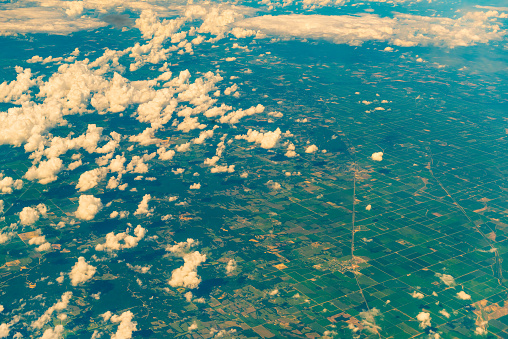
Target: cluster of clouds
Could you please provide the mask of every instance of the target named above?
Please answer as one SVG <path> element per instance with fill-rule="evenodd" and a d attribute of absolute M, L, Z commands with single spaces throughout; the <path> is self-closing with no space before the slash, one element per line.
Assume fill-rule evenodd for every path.
<path fill-rule="evenodd" d="M 125 232 L 115 234 L 114 232 L 111 232 L 106 235 L 106 239 L 105 243 L 99 244 L 94 248 L 98 251 L 108 251 L 108 252 L 121 250 L 136 247 L 141 240 L 145 237 L 146 233 L 146 229 L 138 225 L 134 230 L 134 236 L 128 234 L 128 230 Z"/>
<path fill-rule="evenodd" d="M 42 316 L 41 316 L 36 320 L 31 323 L 30 327 L 34 329 L 41 329 L 50 321 L 52 316 L 55 311 L 61 311 L 67 308 L 69 302 L 72 297 L 72 292 L 65 292 L 61 297 L 59 301 L 47 309 Z"/>

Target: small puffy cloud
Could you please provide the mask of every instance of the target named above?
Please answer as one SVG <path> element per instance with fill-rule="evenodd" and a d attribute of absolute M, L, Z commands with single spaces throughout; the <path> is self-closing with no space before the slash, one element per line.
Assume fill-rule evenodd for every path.
<path fill-rule="evenodd" d="M 166 148 L 164 147 L 160 147 L 157 151 L 158 156 L 159 154 L 159 159 L 162 160 L 171 160 L 174 156 L 177 153 L 173 150 L 166 150 Z"/>
<path fill-rule="evenodd" d="M 287 153 L 286 151 L 285 156 L 290 158 L 295 157 L 298 155 L 295 151 L 295 145 L 293 143 L 289 143 L 287 147 Z"/>
<path fill-rule="evenodd" d="M 228 263 L 226 267 L 226 273 L 230 274 L 231 273 L 236 270 L 237 266 L 236 260 L 232 259 L 228 261 Z"/>
<path fill-rule="evenodd" d="M 411 295 L 413 298 L 418 299 L 423 299 L 424 297 L 424 295 L 420 292 L 418 292 L 414 291 Z"/>
<path fill-rule="evenodd" d="M 263 148 L 268 149 L 275 147 L 281 136 L 281 131 L 278 127 L 275 131 L 271 131 L 264 133 L 250 129 L 248 130 L 247 135 L 239 135 L 235 136 L 235 139 L 243 139 L 249 142 L 254 142 L 258 144 Z"/>
<path fill-rule="evenodd" d="M 313 144 L 313 145 L 308 146 L 305 150 L 305 153 L 313 153 L 317 151 L 318 149 L 318 147 L 317 146 Z"/>
<path fill-rule="evenodd" d="M 175 150 L 178 152 L 186 152 L 190 150 L 190 147 L 191 143 L 189 142 L 178 145 L 178 146 L 175 147 Z"/>
<path fill-rule="evenodd" d="M 368 211 L 370 211 L 372 208 L 371 204 L 368 205 L 364 208 Z"/>
<path fill-rule="evenodd" d="M 24 177 L 31 181 L 37 180 L 41 184 L 47 184 L 57 180 L 56 174 L 58 174 L 62 168 L 63 163 L 61 159 L 57 158 L 52 158 L 48 160 L 40 162 L 38 167 L 34 165 L 25 173 Z"/>
<path fill-rule="evenodd" d="M 93 266 L 87 263 L 84 257 L 79 257 L 78 260 L 70 271 L 69 276 L 71 280 L 71 284 L 74 286 L 92 279 L 92 278 L 96 271 L 96 267 Z"/>
<path fill-rule="evenodd" d="M 111 335 L 111 339 L 128 339 L 132 338 L 132 333 L 137 330 L 137 323 L 132 320 L 134 316 L 132 312 L 130 311 L 123 312 L 121 315 L 112 315 L 109 311 L 102 315 L 105 322 L 109 320 L 114 323 L 119 323 L 117 330 L 114 334 Z"/>
<path fill-rule="evenodd" d="M 382 161 L 383 159 L 383 152 L 376 152 L 374 153 L 373 153 L 371 157 L 373 159 L 371 160 L 378 161 Z"/>
<path fill-rule="evenodd" d="M 456 294 L 456 295 L 458 299 L 465 300 L 471 300 L 471 295 L 470 295 L 463 291 L 461 291 Z"/>
<path fill-rule="evenodd" d="M 10 330 L 10 325 L 6 323 L 1 323 L 0 326 L 0 338 L 5 338 L 9 336 Z"/>
<path fill-rule="evenodd" d="M 420 323 L 420 328 L 424 329 L 431 326 L 431 320 L 430 313 L 422 311 L 422 312 L 419 313 L 416 318 Z"/>
<path fill-rule="evenodd" d="M 197 190 L 201 188 L 201 184 L 199 183 L 196 183 L 192 184 L 189 188 L 193 190 Z"/>
<path fill-rule="evenodd" d="M 210 171 L 212 173 L 233 173 L 235 170 L 235 165 L 226 166 L 228 165 L 226 165 L 222 166 L 218 165 L 216 166 L 211 168 Z"/>
<path fill-rule="evenodd" d="M 450 318 L 450 314 L 444 309 L 442 310 L 441 310 L 438 312 L 444 316 L 444 317 L 449 318 Z"/>
<path fill-rule="evenodd" d="M 33 224 L 39 220 L 40 216 L 41 216 L 45 217 L 47 213 L 47 209 L 46 205 L 42 204 L 40 204 L 35 207 L 24 207 L 22 211 L 19 213 L 20 223 L 23 225 L 29 225 Z"/>
<path fill-rule="evenodd" d="M 82 173 L 76 186 L 79 191 L 85 191 L 97 186 L 99 182 L 103 180 L 107 176 L 108 169 L 102 167 L 98 168 L 84 172 Z"/>
<path fill-rule="evenodd" d="M 102 208 L 103 206 L 100 198 L 96 198 L 92 195 L 81 195 L 79 198 L 79 205 L 77 211 L 75 212 L 75 216 L 80 219 L 85 220 L 92 220 L 95 216 Z"/>
<path fill-rule="evenodd" d="M 116 251 L 128 248 L 132 248 L 137 246 L 140 240 L 142 240 L 146 234 L 146 229 L 138 225 L 134 230 L 134 236 L 128 234 L 128 231 L 116 234 L 115 236 L 114 232 L 107 233 L 105 243 L 96 245 L 95 249 L 98 251 Z"/>
<path fill-rule="evenodd" d="M 440 278 L 440 280 L 448 286 L 451 287 L 455 286 L 456 284 L 454 279 L 453 276 L 446 274 L 444 274 L 436 273 L 436 276 Z"/>

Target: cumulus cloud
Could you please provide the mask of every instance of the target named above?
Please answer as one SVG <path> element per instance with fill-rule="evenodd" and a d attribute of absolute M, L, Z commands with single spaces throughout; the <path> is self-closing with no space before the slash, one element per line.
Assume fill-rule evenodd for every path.
<path fill-rule="evenodd" d="M 58 174 L 62 168 L 63 163 L 61 159 L 57 158 L 52 158 L 45 161 L 41 161 L 38 166 L 33 166 L 25 173 L 24 177 L 27 179 L 32 181 L 37 180 L 41 184 L 47 184 L 57 180 L 56 174 Z"/>
<path fill-rule="evenodd" d="M 311 145 L 309 146 L 305 149 L 305 153 L 313 153 L 317 151 L 318 149 L 319 148 L 315 145 Z"/>
<path fill-rule="evenodd" d="M 442 46 L 447 47 L 468 46 L 501 39 L 507 34 L 495 20 L 500 15 L 498 11 L 479 12 L 468 12 L 456 19 L 441 17 L 430 17 L 398 13 L 393 18 L 387 17 L 380 17 L 374 14 L 363 14 L 355 16 L 345 15 L 328 16 L 322 15 L 307 15 L 297 14 L 273 16 L 269 15 L 249 18 L 235 23 L 238 27 L 258 29 L 268 34 L 310 39 L 325 39 L 339 44 L 360 45 L 366 41 L 384 41 L 401 47 L 424 46 Z"/>
<path fill-rule="evenodd" d="M 149 194 L 145 194 L 143 197 L 142 201 L 139 204 L 136 211 L 135 210 L 134 215 L 140 215 L 144 214 L 147 215 L 153 211 L 148 208 L 148 203 L 151 199 L 151 195 Z"/>
<path fill-rule="evenodd" d="M 4 82 L 0 84 L 0 102 L 8 103 L 12 103 L 19 104 L 31 98 L 29 93 L 29 89 L 37 84 L 37 79 L 33 79 L 32 76 L 31 69 L 24 69 L 16 65 L 15 69 L 17 73 L 17 77 L 16 80 L 9 82 Z"/>
<path fill-rule="evenodd" d="M 39 220 L 40 216 L 46 217 L 47 213 L 47 209 L 46 205 L 42 204 L 40 204 L 34 207 L 24 207 L 22 211 L 19 213 L 20 223 L 23 225 L 29 225 L 33 224 Z"/>
<path fill-rule="evenodd" d="M 411 295 L 413 298 L 418 299 L 423 299 L 424 297 L 424 295 L 420 292 L 418 292 L 414 291 Z"/>
<path fill-rule="evenodd" d="M 201 279 L 197 273 L 197 269 L 202 263 L 206 261 L 206 255 L 201 254 L 197 251 L 189 252 L 190 248 L 198 244 L 194 239 L 189 238 L 187 241 L 178 243 L 172 246 L 168 246 L 166 250 L 174 254 L 182 257 L 184 261 L 184 265 L 174 270 L 171 278 L 168 282 L 170 286 L 175 287 L 197 288 L 201 280 Z"/>
<path fill-rule="evenodd" d="M 237 266 L 237 264 L 235 260 L 234 259 L 230 259 L 226 267 L 226 272 L 229 274 L 236 270 Z"/>
<path fill-rule="evenodd" d="M 125 232 L 119 233 L 115 235 L 114 232 L 111 232 L 106 235 L 106 239 L 105 243 L 96 245 L 95 249 L 98 251 L 116 251 L 128 248 L 132 248 L 137 246 L 139 242 L 143 239 L 146 234 L 146 229 L 138 225 L 134 230 L 134 236 L 128 234 L 128 230 Z"/>
<path fill-rule="evenodd" d="M 373 159 L 371 160 L 378 161 L 382 161 L 383 159 L 383 152 L 376 152 L 374 153 L 373 153 L 371 157 Z"/>
<path fill-rule="evenodd" d="M 19 179 L 15 180 L 11 177 L 4 177 L 4 173 L 0 173 L 0 192 L 2 193 L 6 193 L 8 194 L 13 192 L 13 189 L 20 190 L 23 186 L 23 181 Z"/>
<path fill-rule="evenodd" d="M 189 189 L 196 190 L 200 189 L 201 188 L 201 184 L 199 183 L 195 183 L 191 185 L 190 185 Z"/>
<path fill-rule="evenodd" d="M 375 307 L 367 311 L 360 312 L 360 316 L 362 320 L 361 323 L 364 329 L 372 333 L 378 333 L 378 331 L 382 328 L 377 325 L 376 324 L 375 318 L 380 316 L 381 312 L 376 308 Z"/>
<path fill-rule="evenodd" d="M 197 251 L 194 252 L 183 254 L 184 265 L 182 267 L 175 269 L 172 273 L 171 279 L 168 282 L 170 286 L 175 287 L 179 287 L 179 286 L 193 289 L 198 287 L 198 286 L 201 281 L 201 279 L 197 273 L 197 267 L 206 261 L 206 255 L 202 255 Z"/>
<path fill-rule="evenodd" d="M 82 173 L 76 186 L 79 191 L 85 191 L 90 189 L 98 185 L 100 181 L 101 181 L 107 176 L 108 169 L 102 167 L 98 168 L 84 172 Z"/>
<path fill-rule="evenodd" d="M 430 313 L 422 311 L 422 312 L 419 313 L 416 318 L 420 323 L 420 328 L 424 329 L 431 326 L 431 320 Z"/>
<path fill-rule="evenodd" d="M 49 328 L 45 330 L 41 338 L 39 339 L 61 339 L 64 329 L 63 325 L 56 325 L 55 328 Z"/>
<path fill-rule="evenodd" d="M 281 136 L 281 131 L 278 127 L 275 131 L 271 131 L 264 133 L 250 129 L 248 130 L 247 135 L 239 135 L 235 136 L 235 139 L 243 139 L 249 142 L 254 142 L 258 144 L 263 148 L 268 149 L 275 147 Z"/>
<path fill-rule="evenodd" d="M 465 300 L 471 300 L 471 295 L 470 295 L 463 291 L 461 291 L 456 294 L 456 295 L 458 299 Z"/>
<path fill-rule="evenodd" d="M 77 211 L 75 212 L 75 216 L 80 219 L 85 220 L 92 220 L 95 216 L 102 208 L 103 206 L 100 198 L 96 198 L 92 195 L 81 195 L 79 198 L 79 205 Z"/>
<path fill-rule="evenodd" d="M 246 110 L 239 109 L 239 110 L 232 112 L 227 115 L 222 116 L 219 120 L 222 123 L 234 124 L 238 123 L 241 118 L 263 112 L 265 108 L 263 105 L 259 104 L 257 106 L 253 106 Z"/>
<path fill-rule="evenodd" d="M 73 267 L 69 274 L 71 280 L 71 284 L 74 286 L 92 279 L 92 278 L 96 271 L 96 267 L 93 266 L 87 263 L 84 257 L 79 257 L 78 260 Z"/>
<path fill-rule="evenodd" d="M 110 320 L 115 323 L 119 323 L 117 330 L 115 334 L 111 335 L 111 339 L 128 339 L 132 338 L 132 334 L 137 328 L 137 323 L 132 321 L 134 316 L 131 311 L 127 311 L 119 315 L 115 315 L 111 316 Z"/>

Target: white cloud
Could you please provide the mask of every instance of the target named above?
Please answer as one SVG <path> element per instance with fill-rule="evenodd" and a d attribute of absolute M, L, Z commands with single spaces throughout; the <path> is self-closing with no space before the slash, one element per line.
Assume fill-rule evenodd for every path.
<path fill-rule="evenodd" d="M 192 143 L 188 142 L 176 146 L 175 149 L 178 152 L 186 152 L 190 150 L 190 146 L 191 144 Z"/>
<path fill-rule="evenodd" d="M 265 108 L 263 105 L 259 104 L 257 106 L 253 106 L 246 110 L 238 109 L 240 110 L 235 111 L 223 116 L 219 119 L 220 123 L 224 123 L 233 124 L 231 125 L 238 123 L 241 118 L 263 112 Z"/>
<path fill-rule="evenodd" d="M 164 147 L 160 147 L 157 151 L 158 156 L 159 154 L 159 159 L 162 160 L 171 160 L 174 156 L 177 153 L 173 150 L 166 150 L 166 148 Z"/>
<path fill-rule="evenodd" d="M 45 217 L 47 213 L 47 209 L 46 205 L 42 204 L 40 204 L 35 207 L 24 207 L 22 211 L 19 213 L 20 223 L 23 225 L 29 225 L 33 224 L 39 220 L 40 216 L 41 216 Z"/>
<path fill-rule="evenodd" d="M 318 147 L 317 146 L 313 144 L 313 145 L 308 146 L 305 151 L 305 153 L 313 153 L 317 151 L 318 149 Z"/>
<path fill-rule="evenodd" d="M 413 298 L 418 299 L 423 299 L 424 297 L 424 295 L 420 292 L 418 292 L 414 291 L 411 295 Z"/>
<path fill-rule="evenodd" d="M 360 312 L 360 316 L 362 320 L 361 323 L 364 329 L 372 333 L 378 333 L 378 331 L 382 328 L 377 325 L 376 324 L 375 318 L 379 316 L 382 313 L 375 307 L 367 311 Z"/>
<path fill-rule="evenodd" d="M 250 129 L 248 130 L 247 135 L 239 135 L 235 136 L 235 139 L 243 139 L 249 142 L 254 142 L 260 144 L 261 148 L 270 149 L 276 146 L 277 142 L 279 141 L 281 136 L 281 132 L 278 127 L 275 131 L 271 131 L 264 133 L 260 132 Z"/>
<path fill-rule="evenodd" d="M 226 272 L 229 274 L 236 270 L 237 266 L 237 264 L 235 260 L 234 259 L 230 259 L 226 267 Z"/>
<path fill-rule="evenodd" d="M 59 301 L 46 310 L 44 314 L 36 320 L 32 322 L 31 326 L 32 328 L 41 329 L 43 328 L 45 324 L 49 322 L 53 313 L 56 311 L 60 311 L 66 309 L 70 300 L 72 296 L 72 292 L 65 292 Z"/>
<path fill-rule="evenodd" d="M 206 261 L 206 255 L 202 255 L 197 251 L 194 252 L 183 254 L 184 265 L 179 268 L 175 269 L 172 273 L 172 277 L 168 282 L 170 286 L 175 287 L 179 287 L 179 286 L 193 289 L 198 287 L 198 286 L 201 281 L 201 279 L 197 273 L 197 267 Z"/>
<path fill-rule="evenodd" d="M 92 220 L 98 212 L 102 209 L 103 205 L 102 204 L 100 198 L 96 198 L 92 195 L 81 195 L 79 198 L 79 205 L 77 211 L 75 212 L 75 216 L 80 219 L 85 220 Z"/>
<path fill-rule="evenodd" d="M 463 291 L 461 291 L 456 294 L 456 295 L 458 299 L 465 300 L 471 300 L 471 295 L 468 294 Z"/>
<path fill-rule="evenodd" d="M 14 189 L 18 190 L 22 188 L 23 186 L 23 181 L 19 179 L 15 180 L 11 177 L 4 177 L 4 173 L 0 173 L 0 192 L 3 193 L 12 193 Z"/>
<path fill-rule="evenodd" d="M 0 84 L 0 102 L 9 103 L 14 103 L 19 104 L 30 99 L 29 88 L 36 85 L 38 79 L 32 79 L 31 69 L 24 69 L 16 65 L 15 69 L 17 73 L 17 76 L 16 80 L 9 82 L 4 82 Z"/>
<path fill-rule="evenodd" d="M 132 320 L 134 316 L 132 312 L 130 311 L 123 312 L 121 315 L 111 315 L 111 312 L 107 311 L 103 316 L 105 321 L 110 320 L 115 323 L 119 323 L 117 330 L 114 334 L 111 335 L 111 339 L 128 339 L 132 338 L 132 333 L 137 330 L 137 323 Z"/>
<path fill-rule="evenodd" d="M 197 323 L 195 321 L 188 327 L 188 331 L 192 331 L 197 329 L 198 327 Z"/>
<path fill-rule="evenodd" d="M 383 152 L 376 152 L 372 154 L 371 159 L 375 161 L 382 161 L 383 159 Z"/>
<path fill-rule="evenodd" d="M 365 209 L 368 211 L 370 211 L 372 209 L 372 205 L 370 204 L 368 205 L 367 205 Z"/>
<path fill-rule="evenodd" d="M 416 318 L 420 323 L 419 327 L 420 326 L 423 330 L 424 329 L 431 326 L 431 324 L 430 319 L 431 321 L 430 313 L 422 311 L 422 312 L 419 313 Z"/>
<path fill-rule="evenodd" d="M 0 326 L 0 338 L 5 338 L 9 336 L 10 330 L 10 325 L 6 323 L 1 323 Z"/>
<path fill-rule="evenodd" d="M 102 168 L 97 168 L 82 173 L 76 186 L 79 191 L 85 191 L 90 189 L 98 185 L 100 181 L 101 181 L 107 176 L 108 169 L 101 167 Z"/>
<path fill-rule="evenodd" d="M 446 274 L 436 273 L 435 275 L 440 278 L 440 280 L 448 286 L 451 287 L 455 286 L 456 284 L 454 279 L 453 276 Z"/>
<path fill-rule="evenodd" d="M 41 161 L 38 166 L 33 166 L 25 173 L 24 177 L 27 179 L 32 181 L 37 180 L 41 184 L 47 184 L 57 180 L 56 174 L 58 174 L 62 168 L 63 163 L 61 159 L 57 158 L 52 158 L 45 161 Z"/>
<path fill-rule="evenodd" d="M 450 318 L 450 314 L 444 309 L 442 310 L 441 310 L 438 312 L 447 318 Z"/>
<path fill-rule="evenodd" d="M 398 13 L 393 18 L 383 17 L 373 14 L 362 14 L 357 16 L 341 15 L 334 16 L 297 14 L 273 16 L 269 15 L 250 18 L 236 22 L 237 27 L 259 29 L 267 34 L 310 39 L 326 39 L 339 44 L 360 45 L 366 41 L 385 41 L 398 46 L 409 47 L 418 45 L 425 46 L 443 46 L 447 47 L 468 46 L 501 39 L 507 34 L 493 18 L 500 16 L 497 11 L 479 12 L 468 12 L 456 19 L 441 17 L 429 17 Z"/>
<path fill-rule="evenodd" d="M 128 234 L 128 231 L 116 234 L 115 236 L 114 232 L 107 233 L 105 243 L 96 245 L 95 249 L 98 251 L 116 251 L 128 248 L 132 248 L 137 246 L 139 242 L 143 239 L 146 234 L 146 229 L 138 225 L 134 230 L 134 236 Z"/>
<path fill-rule="evenodd" d="M 143 197 L 142 201 L 139 204 L 136 211 L 135 210 L 134 215 L 141 215 L 143 214 L 148 215 L 153 211 L 148 208 L 148 203 L 151 199 L 151 195 L 149 194 L 145 194 Z"/>
<path fill-rule="evenodd" d="M 233 173 L 235 170 L 235 165 L 226 166 L 228 165 L 221 166 L 217 165 L 217 166 L 211 168 L 210 171 L 212 173 Z"/>
<path fill-rule="evenodd" d="M 84 257 L 79 257 L 78 260 L 73 267 L 69 274 L 71 280 L 71 284 L 74 286 L 92 279 L 92 278 L 96 271 L 96 267 L 93 266 L 87 263 Z"/>
<path fill-rule="evenodd" d="M 200 189 L 201 188 L 201 184 L 199 183 L 195 183 L 191 185 L 190 185 L 189 189 L 196 190 Z"/>
<path fill-rule="evenodd" d="M 49 328 L 45 330 L 41 338 L 39 339 L 61 339 L 64 329 L 65 328 L 61 325 L 56 325 L 54 329 L 53 328 Z"/>
<path fill-rule="evenodd" d="M 18 8 L 3 10 L 0 19 L 0 35 L 10 35 L 19 33 L 23 34 L 30 33 L 66 34 L 82 30 L 91 30 L 106 26 L 106 23 L 97 19 L 88 17 L 70 18 L 62 11 L 55 8 L 35 7 L 26 7 L 22 8 Z"/>

